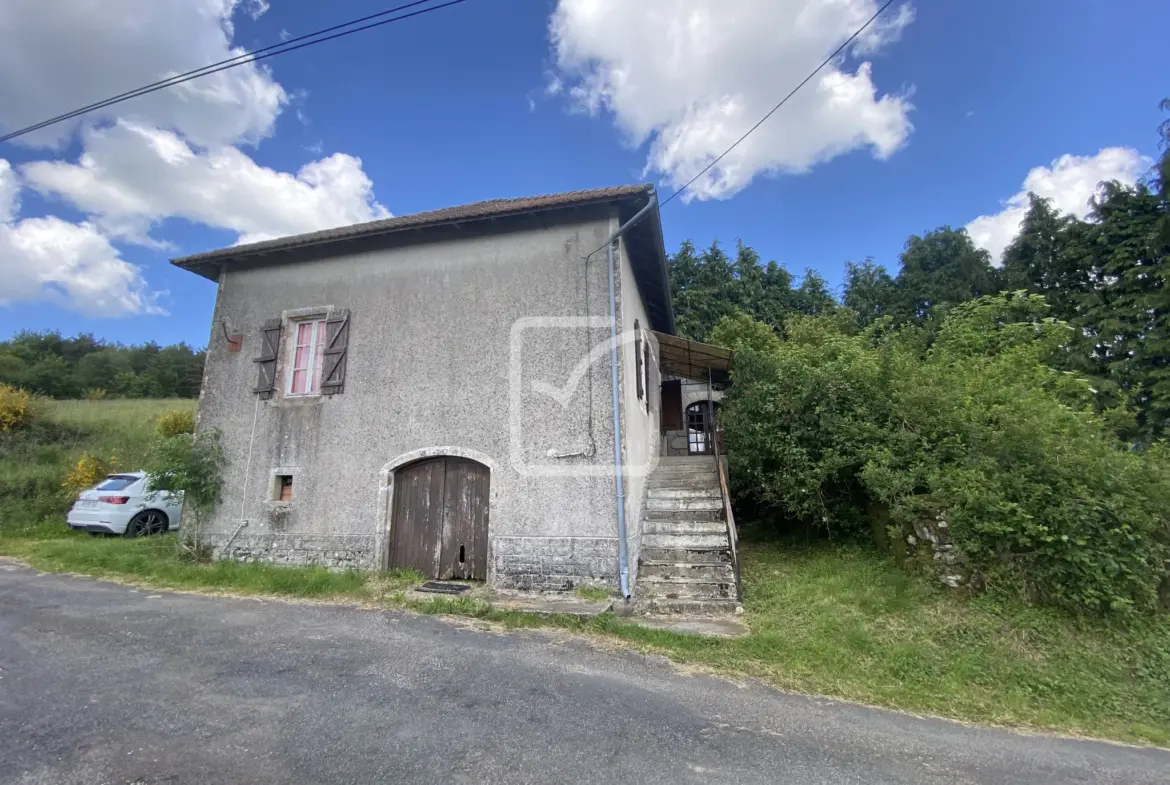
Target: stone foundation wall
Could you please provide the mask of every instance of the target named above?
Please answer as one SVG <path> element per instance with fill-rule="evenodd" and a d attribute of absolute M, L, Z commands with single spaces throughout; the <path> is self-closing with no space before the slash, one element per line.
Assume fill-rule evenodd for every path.
<path fill-rule="evenodd" d="M 935 518 L 917 521 L 903 530 L 906 547 L 907 565 L 935 574 L 940 582 L 952 588 L 968 587 L 977 590 L 981 585 L 981 577 L 973 575 L 964 556 L 954 545 L 950 535 L 948 523 L 941 514 Z"/>
<path fill-rule="evenodd" d="M 494 586 L 539 591 L 567 591 L 583 585 L 598 585 L 610 588 L 618 586 L 617 538 L 515 537 L 494 537 L 491 542 L 491 567 Z M 286 565 L 313 565 L 339 569 L 373 570 L 378 568 L 375 537 L 371 535 L 315 535 L 270 533 L 247 535 L 242 533 L 228 544 L 228 535 L 209 535 L 207 539 L 215 559 L 229 559 L 244 562 L 263 562 Z"/>
<path fill-rule="evenodd" d="M 566 591 L 582 585 L 600 585 L 610 588 L 618 586 L 618 538 L 578 538 L 508 537 L 492 537 L 491 550 L 491 565 L 494 585 L 504 588 L 546 591 Z"/>
<path fill-rule="evenodd" d="M 228 544 L 229 535 L 214 535 L 207 537 L 215 559 L 228 559 L 245 562 L 265 562 L 288 565 L 314 565 L 340 569 L 373 570 L 376 566 L 376 545 L 374 535 L 315 535 L 268 533 L 248 536 L 242 533 Z"/>

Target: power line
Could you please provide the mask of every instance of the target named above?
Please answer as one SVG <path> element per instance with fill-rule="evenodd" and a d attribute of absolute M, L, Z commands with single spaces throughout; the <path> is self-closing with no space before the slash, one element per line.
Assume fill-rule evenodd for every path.
<path fill-rule="evenodd" d="M 0 137 L 2 143 L 55 124 L 122 102 L 251 62 L 255 62 L 309 46 L 389 24 L 463 3 L 468 0 L 454 0 L 358 27 L 353 26 L 427 3 L 433 0 L 416 0 L 402 5 L 251 51 L 132 90 L 105 99 L 23 128 Z"/>
<path fill-rule="evenodd" d="M 858 29 L 762 118 L 720 155 L 705 167 L 689 181 L 660 204 L 659 210 L 686 190 L 731 152 L 766 121 L 818 73 L 831 62 L 850 44 L 868 28 L 889 6 L 893 4 L 894 0 L 888 0 L 885 4 L 878 9 L 875 14 Z"/>
<path fill-rule="evenodd" d="M 182 79 L 189 77 L 193 78 L 211 73 L 210 69 L 229 64 L 240 64 L 261 53 L 291 45 L 303 40 L 354 25 L 432 1 L 430 0 L 416 0 L 404 5 L 307 34 L 236 56 L 143 86 L 88 105 L 9 134 L 0 138 L 1 142 L 86 113 L 141 94 L 148 89 L 176 84 Z"/>

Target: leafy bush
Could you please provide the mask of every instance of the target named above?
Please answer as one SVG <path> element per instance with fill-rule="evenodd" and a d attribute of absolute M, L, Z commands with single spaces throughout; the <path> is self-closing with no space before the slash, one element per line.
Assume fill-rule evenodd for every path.
<path fill-rule="evenodd" d="M 225 463 L 221 443 L 221 433 L 214 428 L 198 434 L 181 434 L 156 440 L 148 460 L 148 486 L 150 490 L 181 491 L 184 495 L 184 517 L 180 543 L 197 557 L 205 556 L 205 545 L 202 541 L 202 532 L 207 519 L 219 503 L 223 482 L 222 471 Z"/>
<path fill-rule="evenodd" d="M 164 439 L 183 434 L 193 434 L 195 429 L 195 415 L 193 410 L 189 408 L 168 410 L 158 416 L 155 427 L 157 436 Z"/>
<path fill-rule="evenodd" d="M 25 426 L 34 416 L 35 407 L 32 396 L 25 390 L 5 384 L 0 383 L 0 433 L 17 430 Z"/>
<path fill-rule="evenodd" d="M 68 498 L 75 496 L 80 492 L 91 488 L 116 468 L 118 462 L 116 456 L 105 459 L 92 455 L 88 452 L 83 452 L 60 485 Z"/>
<path fill-rule="evenodd" d="M 838 318 L 794 317 L 786 322 L 787 341 L 773 343 L 742 340 L 752 332 L 728 323 L 715 330 L 739 339 L 732 387 L 722 408 L 734 479 L 740 490 L 779 517 L 796 520 L 834 535 L 860 535 L 870 529 L 876 515 L 900 531 L 926 519 L 945 518 L 953 541 L 992 588 L 1082 611 L 1118 612 L 1154 610 L 1170 564 L 1170 464 L 1161 445 L 1140 453 L 1114 435 L 1113 425 L 1125 412 L 1094 413 L 1094 392 L 1084 379 L 1044 363 L 1068 336 L 1068 326 L 1045 317 L 1043 298 L 1015 293 L 978 299 L 950 309 L 939 325 L 893 329 L 880 322 L 855 335 Z"/>

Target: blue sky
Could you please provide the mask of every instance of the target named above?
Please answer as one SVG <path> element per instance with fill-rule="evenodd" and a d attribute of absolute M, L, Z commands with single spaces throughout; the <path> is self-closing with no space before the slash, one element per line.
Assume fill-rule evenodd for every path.
<path fill-rule="evenodd" d="M 734 138 L 759 118 L 755 107 L 778 100 L 855 27 L 844 13 L 840 32 L 794 43 L 791 24 L 768 2 L 757 19 L 742 8 L 710 26 L 714 51 L 696 74 L 654 69 L 664 28 L 632 10 L 628 19 L 589 19 L 580 0 L 470 0 L 463 5 L 270 60 L 266 88 L 284 91 L 281 104 L 252 124 L 262 131 L 218 137 L 165 106 L 96 119 L 97 132 L 124 118 L 162 132 L 174 128 L 196 154 L 226 145 L 272 173 L 289 172 L 336 153 L 347 157 L 334 178 L 352 199 L 336 220 L 370 218 L 381 208 L 400 215 L 488 198 L 545 193 L 651 180 L 665 198 L 694 162 L 646 168 L 648 160 L 670 159 L 654 146 L 665 121 L 705 90 L 715 100 L 744 86 L 743 117 L 730 113 L 714 138 Z M 662 212 L 668 251 L 682 242 L 743 241 L 798 274 L 809 266 L 839 286 L 845 261 L 872 257 L 893 269 L 906 236 L 944 224 L 963 226 L 983 215 L 984 244 L 995 250 L 1018 218 L 1008 201 L 1028 183 L 1073 211 L 1085 202 L 1098 175 L 1135 178 L 1156 153 L 1157 102 L 1170 92 L 1156 47 L 1142 43 L 1143 33 L 1170 25 L 1170 5 L 1152 0 L 1113 3 L 1102 0 L 990 0 L 980 3 L 910 2 L 914 17 L 839 66 L 849 75 L 867 61 L 876 95 L 896 96 L 899 110 L 871 126 L 859 104 L 857 131 L 827 153 L 816 145 L 855 120 L 819 115 L 814 95 L 779 110 L 771 136 L 763 132 L 740 171 L 686 203 L 678 199 Z M 99 255 L 103 287 L 138 287 L 138 293 L 97 310 L 86 307 L 85 268 L 65 285 L 20 279 L 25 264 L 53 265 L 52 238 L 29 250 L 42 225 L 28 222 L 0 252 L 15 266 L 15 294 L 0 283 L 0 336 L 22 329 L 84 331 L 112 340 L 206 343 L 215 285 L 170 267 L 166 259 L 281 231 L 283 213 L 313 212 L 318 201 L 283 209 L 281 188 L 259 189 L 247 199 L 270 211 L 251 224 L 230 219 L 249 205 L 190 206 L 171 197 L 173 208 L 126 207 L 118 189 L 131 180 L 139 201 L 152 204 L 151 185 L 167 175 L 149 173 L 125 139 L 87 137 L 84 125 L 37 146 L 1 144 L 0 153 L 19 183 L 19 210 L 8 225 L 50 215 L 70 223 L 54 226 Z M 225 5 L 233 26 L 230 44 L 250 48 L 383 9 L 386 0 L 316 3 L 198 0 Z M 64 66 L 41 86 L 53 100 L 5 116 L 5 83 L 0 77 L 0 128 L 17 127 L 51 106 L 65 109 L 129 87 L 125 70 L 88 86 L 99 93 L 81 94 Z M 627 68 L 638 92 L 609 94 L 588 112 L 588 97 L 569 93 L 609 67 Z M 16 33 L 62 45 L 68 33 L 40 25 L 33 33 L 15 28 L 25 17 L 0 10 L 0 41 Z M 876 6 L 869 0 L 778 2 L 791 16 L 819 4 L 827 21 L 836 4 L 856 14 Z M 658 0 L 659 12 L 695 10 L 698 23 L 728 4 Z M 157 79 L 168 55 L 165 51 L 142 54 L 140 83 Z M 76 167 L 83 153 L 105 162 L 94 171 Z M 550 18 L 560 10 L 561 38 L 550 42 Z M 102 71 L 109 51 L 94 53 L 93 70 Z M 114 14 L 145 0 L 118 0 Z M 122 51 L 138 42 L 125 38 L 109 42 Z M 775 164 L 804 172 L 769 173 Z"/>

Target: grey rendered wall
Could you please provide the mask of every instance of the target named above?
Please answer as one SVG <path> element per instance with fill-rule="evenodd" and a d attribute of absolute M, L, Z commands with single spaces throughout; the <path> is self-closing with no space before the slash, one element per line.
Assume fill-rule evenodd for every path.
<path fill-rule="evenodd" d="M 255 269 L 231 270 L 221 277 L 200 404 L 199 428 L 221 428 L 229 464 L 223 501 L 208 529 L 218 557 L 370 568 L 386 564 L 394 469 L 426 455 L 451 454 L 475 458 L 490 468 L 489 581 L 502 586 L 561 588 L 585 582 L 617 585 L 617 532 L 608 362 L 592 363 L 561 401 L 547 392 L 565 386 L 577 364 L 608 335 L 605 254 L 581 262 L 616 227 L 616 218 L 601 216 L 588 222 L 449 242 L 420 244 Z M 346 391 L 338 396 L 260 401 L 253 392 L 263 321 L 332 308 L 351 309 Z M 293 503 L 270 502 L 273 477 L 280 472 L 294 475 Z M 224 318 L 245 337 L 243 351 L 229 354 L 219 325 Z M 288 353 L 282 351 L 279 379 Z"/>
<path fill-rule="evenodd" d="M 621 381 L 623 462 L 625 469 L 625 513 L 630 575 L 630 591 L 634 588 L 641 542 L 642 523 L 641 516 L 648 476 L 656 465 L 659 452 L 660 383 L 657 371 L 657 343 L 649 333 L 649 324 L 643 300 L 637 288 L 623 241 L 620 247 L 620 330 L 628 336 L 633 334 L 636 322 L 650 341 L 651 351 L 646 398 L 640 401 L 637 396 L 637 371 L 636 344 L 631 340 L 623 341 L 621 348 Z"/>

